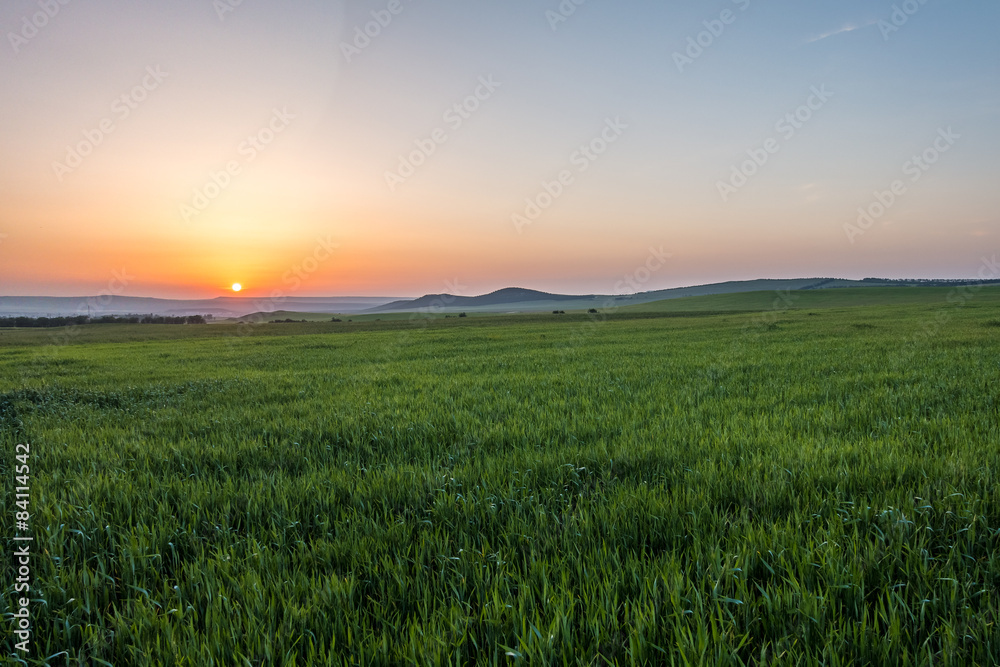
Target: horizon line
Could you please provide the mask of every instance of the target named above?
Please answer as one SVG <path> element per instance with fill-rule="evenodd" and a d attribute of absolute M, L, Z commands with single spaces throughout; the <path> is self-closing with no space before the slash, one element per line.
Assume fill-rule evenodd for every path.
<path fill-rule="evenodd" d="M 429 292 L 413 296 L 387 295 L 345 295 L 333 294 L 318 296 L 285 294 L 278 296 L 263 295 L 255 296 L 246 296 L 231 294 L 201 297 L 171 297 L 140 295 L 97 293 L 89 295 L 73 295 L 65 296 L 45 294 L 0 294 L 0 299 L 79 299 L 112 298 L 147 299 L 165 301 L 207 301 L 228 300 L 247 301 L 272 299 L 291 300 L 354 299 L 364 300 L 377 299 L 399 300 L 416 299 L 431 296 L 452 296 L 472 298 L 491 295 L 508 290 L 523 290 L 558 296 L 585 297 L 590 296 L 607 296 L 612 295 L 597 292 L 577 293 L 550 292 L 545 290 L 511 285 L 493 290 L 471 295 Z M 856 282 L 879 281 L 904 283 L 935 282 L 955 282 L 997 283 L 999 279 L 984 279 L 977 276 L 944 278 L 886 278 L 874 276 L 868 276 L 864 278 L 853 278 L 822 276 L 789 278 L 773 278 L 763 277 L 688 284 L 671 287 L 667 287 L 614 295 L 621 296 L 634 295 L 736 283 L 769 282 L 788 282 L 808 280 L 819 280 Z"/>

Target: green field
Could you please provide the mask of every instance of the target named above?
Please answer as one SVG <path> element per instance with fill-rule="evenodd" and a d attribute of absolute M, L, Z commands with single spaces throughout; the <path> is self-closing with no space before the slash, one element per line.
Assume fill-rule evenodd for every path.
<path fill-rule="evenodd" d="M 6 555 L 13 549 L 15 444 L 31 443 L 33 664 L 106 665 L 396 665 L 400 664 L 653 665 L 991 665 L 1000 660 L 1000 288 L 966 290 L 907 288 L 794 292 L 792 301 L 773 292 L 677 300 L 606 313 L 342 323 L 86 326 L 74 331 L 0 330 L 0 475 Z M 14 562 L 1 562 L 5 621 L 14 609 Z M 12 654 L 14 637 L 6 632 L 2 652 Z"/>
<path fill-rule="evenodd" d="M 948 304 L 949 295 L 953 301 L 961 300 L 966 293 L 963 288 L 919 287 L 902 287 L 882 288 L 862 287 L 848 288 L 723 294 L 665 300 L 621 308 L 621 312 L 696 312 L 700 311 L 813 309 L 897 306 L 902 305 Z M 969 294 L 976 300 L 997 303 L 1000 298 L 1000 287 L 994 286 L 975 287 Z"/>

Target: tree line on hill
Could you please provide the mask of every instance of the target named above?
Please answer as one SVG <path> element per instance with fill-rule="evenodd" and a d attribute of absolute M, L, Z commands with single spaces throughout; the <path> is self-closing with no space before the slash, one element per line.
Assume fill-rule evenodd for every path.
<path fill-rule="evenodd" d="M 94 317 L 84 315 L 51 317 L 0 317 L 0 327 L 29 328 L 44 328 L 61 327 L 90 324 L 207 324 L 207 318 L 201 315 L 185 316 L 167 316 L 151 314 L 147 315 L 105 315 Z"/>
<path fill-rule="evenodd" d="M 874 283 L 884 283 L 892 285 L 898 285 L 928 287 L 948 287 L 972 285 L 987 284 L 998 284 L 1000 281 L 986 279 L 982 280 L 978 279 L 887 279 L 871 277 L 865 277 L 861 282 Z"/>

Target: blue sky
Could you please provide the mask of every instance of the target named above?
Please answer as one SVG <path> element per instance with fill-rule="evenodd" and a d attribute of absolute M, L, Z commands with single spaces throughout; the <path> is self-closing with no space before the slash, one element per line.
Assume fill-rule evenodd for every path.
<path fill-rule="evenodd" d="M 220 15 L 218 1 L 68 3 L 33 33 L 22 28 L 46 3 L 12 0 L 0 8 L 0 81 L 6 93 L 1 108 L 0 294 L 72 294 L 99 291 L 113 271 L 125 267 L 135 276 L 126 293 L 165 296 L 212 296 L 238 281 L 252 294 L 283 289 L 281 277 L 324 239 L 335 239 L 339 250 L 296 286 L 297 294 L 421 294 L 458 280 L 471 294 L 513 285 L 566 292 L 606 292 L 657 248 L 669 250 L 672 260 L 649 279 L 648 289 L 733 279 L 814 276 L 959 277 L 976 275 L 983 257 L 1000 250 L 996 157 L 1000 152 L 1000 7 L 994 2 L 766 2 L 755 0 L 667 3 L 586 1 L 555 23 L 561 3 L 448 1 L 274 2 L 247 0 Z M 148 67 L 159 67 L 167 76 L 122 118 L 111 105 L 142 82 Z M 265 130 L 276 110 L 294 118 L 250 160 L 240 149 L 247 137 Z M 115 127 L 69 172 L 67 155 L 108 117 Z M 861 230 L 858 209 L 875 212 L 896 183 L 901 193 Z M 912 180 L 905 163 L 926 152 L 936 160 Z M 240 168 L 216 194 L 210 183 L 234 160 Z M 686 54 L 690 38 L 706 45 L 679 69 L 675 53 Z M 580 161 L 580 148 L 594 142 L 602 154 Z M 378 35 L 347 49 L 365 26 Z M 471 99 L 458 125 L 447 112 Z M 793 135 L 777 122 L 799 112 Z M 601 138 L 609 123 L 619 128 L 610 141 Z"/>

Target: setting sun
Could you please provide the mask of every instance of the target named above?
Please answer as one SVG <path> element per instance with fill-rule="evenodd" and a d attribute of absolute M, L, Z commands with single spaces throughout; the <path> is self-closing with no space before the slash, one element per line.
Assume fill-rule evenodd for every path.
<path fill-rule="evenodd" d="M 239 283 L 234 283 L 232 286 L 232 290 L 235 292 L 240 292 L 242 289 L 242 285 Z"/>

